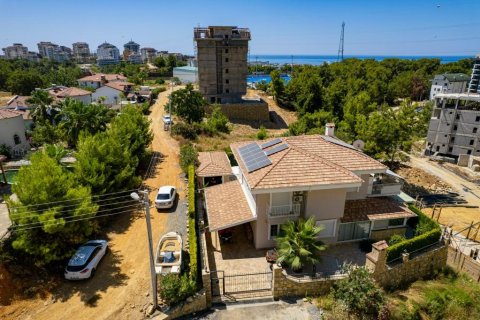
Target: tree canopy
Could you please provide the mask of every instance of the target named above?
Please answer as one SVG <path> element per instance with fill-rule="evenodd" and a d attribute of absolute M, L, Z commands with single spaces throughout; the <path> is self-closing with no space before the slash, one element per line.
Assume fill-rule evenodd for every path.
<path fill-rule="evenodd" d="M 33 153 L 30 159 L 32 165 L 22 167 L 19 171 L 17 178 L 17 183 L 12 186 L 12 191 L 18 196 L 18 201 L 9 200 L 11 208 L 10 218 L 15 228 L 13 233 L 14 239 L 12 244 L 13 248 L 24 252 L 31 256 L 36 265 L 40 266 L 69 257 L 76 246 L 87 240 L 88 236 L 95 230 L 96 223 L 92 220 L 84 220 L 95 216 L 98 208 L 91 200 L 90 188 L 79 184 L 70 172 L 60 165 L 56 158 L 49 156 L 48 151 Z"/>
<path fill-rule="evenodd" d="M 208 104 L 201 93 L 197 91 L 195 91 L 192 84 L 187 84 L 184 89 L 177 90 L 172 93 L 171 98 L 171 103 L 172 113 L 177 115 L 188 123 L 199 122 L 203 119 L 204 113 L 204 107 Z M 164 109 L 168 110 L 169 106 L 167 104 Z"/>

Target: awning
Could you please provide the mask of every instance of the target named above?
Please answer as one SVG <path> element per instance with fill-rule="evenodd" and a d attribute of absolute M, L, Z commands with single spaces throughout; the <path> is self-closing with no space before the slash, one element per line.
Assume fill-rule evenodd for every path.
<path fill-rule="evenodd" d="M 370 198 L 358 200 L 347 200 L 345 203 L 344 215 L 341 219 L 342 224 L 343 223 L 365 221 L 384 220 L 391 219 L 416 217 L 416 215 L 405 206 L 398 202 L 388 197 L 373 197 L 375 198 Z"/>
<path fill-rule="evenodd" d="M 251 210 L 241 186 L 237 180 L 232 181 L 210 187 L 205 188 L 205 197 L 206 209 L 208 220 L 208 227 L 209 231 L 215 231 L 224 229 L 252 221 L 256 219 Z"/>

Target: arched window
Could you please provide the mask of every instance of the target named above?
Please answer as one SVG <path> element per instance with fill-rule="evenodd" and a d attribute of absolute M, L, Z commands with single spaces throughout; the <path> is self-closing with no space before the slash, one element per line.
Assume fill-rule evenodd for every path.
<path fill-rule="evenodd" d="M 19 135 L 15 134 L 13 137 L 14 139 L 14 143 L 17 145 L 21 143 L 21 141 Z"/>

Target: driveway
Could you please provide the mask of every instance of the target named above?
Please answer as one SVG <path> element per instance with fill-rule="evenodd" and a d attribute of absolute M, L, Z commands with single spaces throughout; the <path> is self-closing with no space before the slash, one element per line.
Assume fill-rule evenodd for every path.
<path fill-rule="evenodd" d="M 411 166 L 419 168 L 431 174 L 436 176 L 444 181 L 448 183 L 454 188 L 471 205 L 480 206 L 480 186 L 474 183 L 468 181 L 446 169 L 440 166 L 434 162 L 430 161 L 426 158 L 422 158 L 414 156 L 409 154 Z"/>
<path fill-rule="evenodd" d="M 107 237 L 110 245 L 111 251 L 101 263 L 93 279 L 86 281 L 74 282 L 60 281 L 59 285 L 50 293 L 45 296 L 38 296 L 31 299 L 25 299 L 19 298 L 0 308 L 0 319 L 74 319 L 78 320 L 101 319 L 144 319 L 143 309 L 151 302 L 147 238 L 144 214 L 142 211 L 131 215 L 121 215 L 113 222 L 108 231 Z M 152 151 L 159 152 L 161 156 L 155 169 L 144 182 L 151 190 L 150 199 L 153 203 L 156 192 L 161 185 L 176 185 L 179 195 L 176 210 L 158 212 L 155 208 L 151 208 L 153 241 L 155 247 L 163 234 L 171 230 L 177 230 L 185 234 L 185 194 L 186 182 L 178 163 L 179 149 L 178 143 L 163 128 L 161 120 L 169 92 L 162 92 L 152 110 L 149 116 L 154 137 L 152 144 Z"/>
<path fill-rule="evenodd" d="M 289 303 L 281 301 L 280 302 L 248 305 L 243 305 L 228 307 L 222 310 L 216 310 L 209 314 L 202 315 L 198 317 L 189 318 L 189 319 L 220 320 L 243 320 L 247 319 L 252 320 L 275 320 L 279 319 L 300 320 L 313 320 L 320 319 L 320 311 L 314 304 L 300 302 L 298 303 Z"/>

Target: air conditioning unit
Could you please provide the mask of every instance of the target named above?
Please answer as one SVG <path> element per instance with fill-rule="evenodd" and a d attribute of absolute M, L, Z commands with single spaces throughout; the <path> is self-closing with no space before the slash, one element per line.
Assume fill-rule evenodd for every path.
<path fill-rule="evenodd" d="M 303 200 L 303 196 L 294 196 L 293 198 L 293 202 L 298 203 L 302 202 Z"/>

